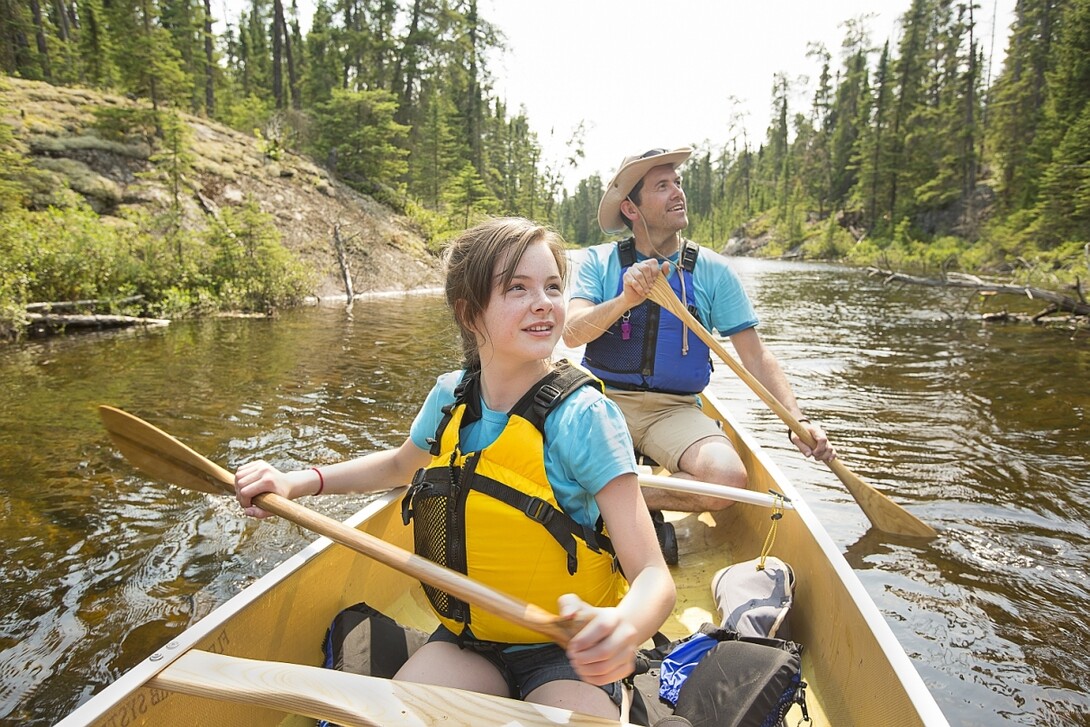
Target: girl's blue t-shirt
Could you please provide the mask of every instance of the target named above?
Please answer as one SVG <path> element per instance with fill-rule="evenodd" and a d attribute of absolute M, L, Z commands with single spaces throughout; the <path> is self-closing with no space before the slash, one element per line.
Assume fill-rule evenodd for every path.
<path fill-rule="evenodd" d="M 702 322 L 727 337 L 758 325 L 759 321 L 753 306 L 740 281 L 723 257 L 702 247 L 693 272 L 693 284 L 696 305 Z M 578 263 L 578 271 L 571 289 L 570 297 L 585 299 L 596 305 L 616 297 L 621 274 L 621 267 L 615 243 L 606 243 L 586 248 Z M 677 262 L 677 252 L 669 258 L 672 276 Z M 637 262 L 648 258 L 637 253 Z"/>
<path fill-rule="evenodd" d="M 557 406 L 545 420 L 545 471 L 560 505 L 567 514 L 582 525 L 592 528 L 597 523 L 600 512 L 594 497 L 606 485 L 620 475 L 637 472 L 632 441 L 623 416 L 617 405 L 592 386 L 582 386 Z M 454 401 L 454 391 L 465 371 L 455 371 L 440 375 L 411 426 L 410 437 L 415 446 L 430 452 L 429 438 L 434 438 L 443 416 L 442 408 Z M 481 399 L 482 419 L 463 428 L 461 447 L 463 452 L 477 451 L 493 443 L 507 425 L 508 413 L 490 410 Z"/>

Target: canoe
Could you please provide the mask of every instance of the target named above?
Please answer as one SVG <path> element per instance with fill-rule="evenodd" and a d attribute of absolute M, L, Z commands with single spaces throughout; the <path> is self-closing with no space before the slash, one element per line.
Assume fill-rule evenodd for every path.
<path fill-rule="evenodd" d="M 156 725 L 312 725 L 318 716 L 345 725 L 615 725 L 619 723 L 575 714 L 568 711 L 461 691 L 321 670 L 324 633 L 335 613 L 362 600 L 406 626 L 430 631 L 435 623 L 419 584 L 405 575 L 321 537 L 192 626 L 71 713 L 57 727 Z M 941 710 L 860 581 L 798 492 L 746 431 L 710 396 L 705 395 L 705 411 L 719 419 L 746 463 L 752 491 L 778 491 L 794 505 L 779 518 L 772 553 L 793 566 L 798 584 L 791 614 L 791 638 L 804 646 L 803 669 L 809 713 L 814 725 L 948 725 Z M 772 522 L 769 508 L 740 503 L 720 513 L 668 514 L 678 534 L 680 563 L 672 569 L 678 586 L 677 606 L 662 630 L 670 639 L 689 634 L 705 622 L 719 623 L 711 596 L 711 577 L 723 566 L 759 556 Z M 400 510 L 402 488 L 381 494 L 346 523 L 411 551 L 411 528 L 402 525 Z M 796 709 L 786 720 L 795 725 L 800 717 Z"/>

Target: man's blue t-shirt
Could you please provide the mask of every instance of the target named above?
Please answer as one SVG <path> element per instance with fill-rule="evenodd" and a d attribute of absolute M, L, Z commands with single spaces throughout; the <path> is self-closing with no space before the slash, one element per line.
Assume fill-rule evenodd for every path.
<path fill-rule="evenodd" d="M 616 404 L 592 387 L 584 385 L 559 404 L 545 420 L 545 471 L 559 504 L 568 515 L 584 526 L 594 527 L 601 513 L 593 497 L 618 475 L 637 472 L 632 442 L 624 418 Z M 465 371 L 454 371 L 439 376 L 412 425 L 410 435 L 412 442 L 422 450 L 430 451 L 429 437 L 433 439 L 443 416 L 442 408 L 454 401 L 454 391 Z M 490 410 L 482 400 L 482 419 L 463 428 L 461 446 L 463 452 L 477 451 L 493 443 L 507 424 L 508 413 Z"/>
<path fill-rule="evenodd" d="M 749 298 L 737 277 L 722 256 L 702 248 L 693 271 L 694 296 L 701 321 L 724 336 L 730 336 L 757 325 L 759 320 Z M 621 274 L 620 258 L 615 253 L 617 243 L 607 243 L 587 248 L 578 265 L 578 273 L 572 286 L 570 298 L 583 298 L 596 305 L 616 297 Z M 677 253 L 669 257 L 672 276 L 676 268 Z M 637 261 L 649 259 L 637 252 Z"/>

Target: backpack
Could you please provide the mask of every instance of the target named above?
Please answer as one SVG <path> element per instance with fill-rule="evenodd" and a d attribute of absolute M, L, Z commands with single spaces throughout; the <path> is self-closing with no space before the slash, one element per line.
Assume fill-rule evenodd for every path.
<path fill-rule="evenodd" d="M 324 667 L 345 672 L 387 678 L 392 678 L 412 654 L 427 641 L 429 634 L 420 630 L 404 627 L 364 602 L 341 610 L 334 618 L 323 641 Z M 331 723 L 319 719 L 316 727 L 336 727 Z"/>
<path fill-rule="evenodd" d="M 694 635 L 671 642 L 659 638 L 654 648 L 641 650 L 637 659 L 636 694 L 629 720 L 658 727 L 689 725 L 696 727 L 776 727 L 795 703 L 800 704 L 804 718 L 808 720 L 801 669 L 802 645 L 773 635 L 786 633 L 788 614 L 792 605 L 795 581 L 790 567 L 778 558 L 768 557 L 732 565 L 714 574 L 711 587 L 722 621 L 719 627 L 706 623 Z"/>

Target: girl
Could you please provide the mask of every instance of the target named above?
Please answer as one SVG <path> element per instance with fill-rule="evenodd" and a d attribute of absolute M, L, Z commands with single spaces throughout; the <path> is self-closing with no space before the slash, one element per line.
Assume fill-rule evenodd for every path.
<path fill-rule="evenodd" d="M 401 446 L 323 468 L 282 473 L 261 460 L 243 465 L 236 473 L 237 498 L 249 516 L 268 515 L 250 501 L 267 490 L 293 499 L 302 495 L 372 491 L 412 481 L 405 510 L 413 518 L 417 552 L 509 594 L 586 623 L 565 649 L 432 588 L 424 588 L 441 624 L 394 678 L 513 697 L 615 719 L 619 716 L 621 680 L 633 672 L 635 650 L 661 626 L 674 604 L 675 592 L 638 485 L 631 441 L 619 410 L 584 373 L 567 364 L 554 364 L 550 358 L 564 328 L 566 258 L 556 233 L 521 218 L 491 220 L 465 232 L 445 250 L 446 297 L 461 332 L 466 368 L 439 377 Z"/>

